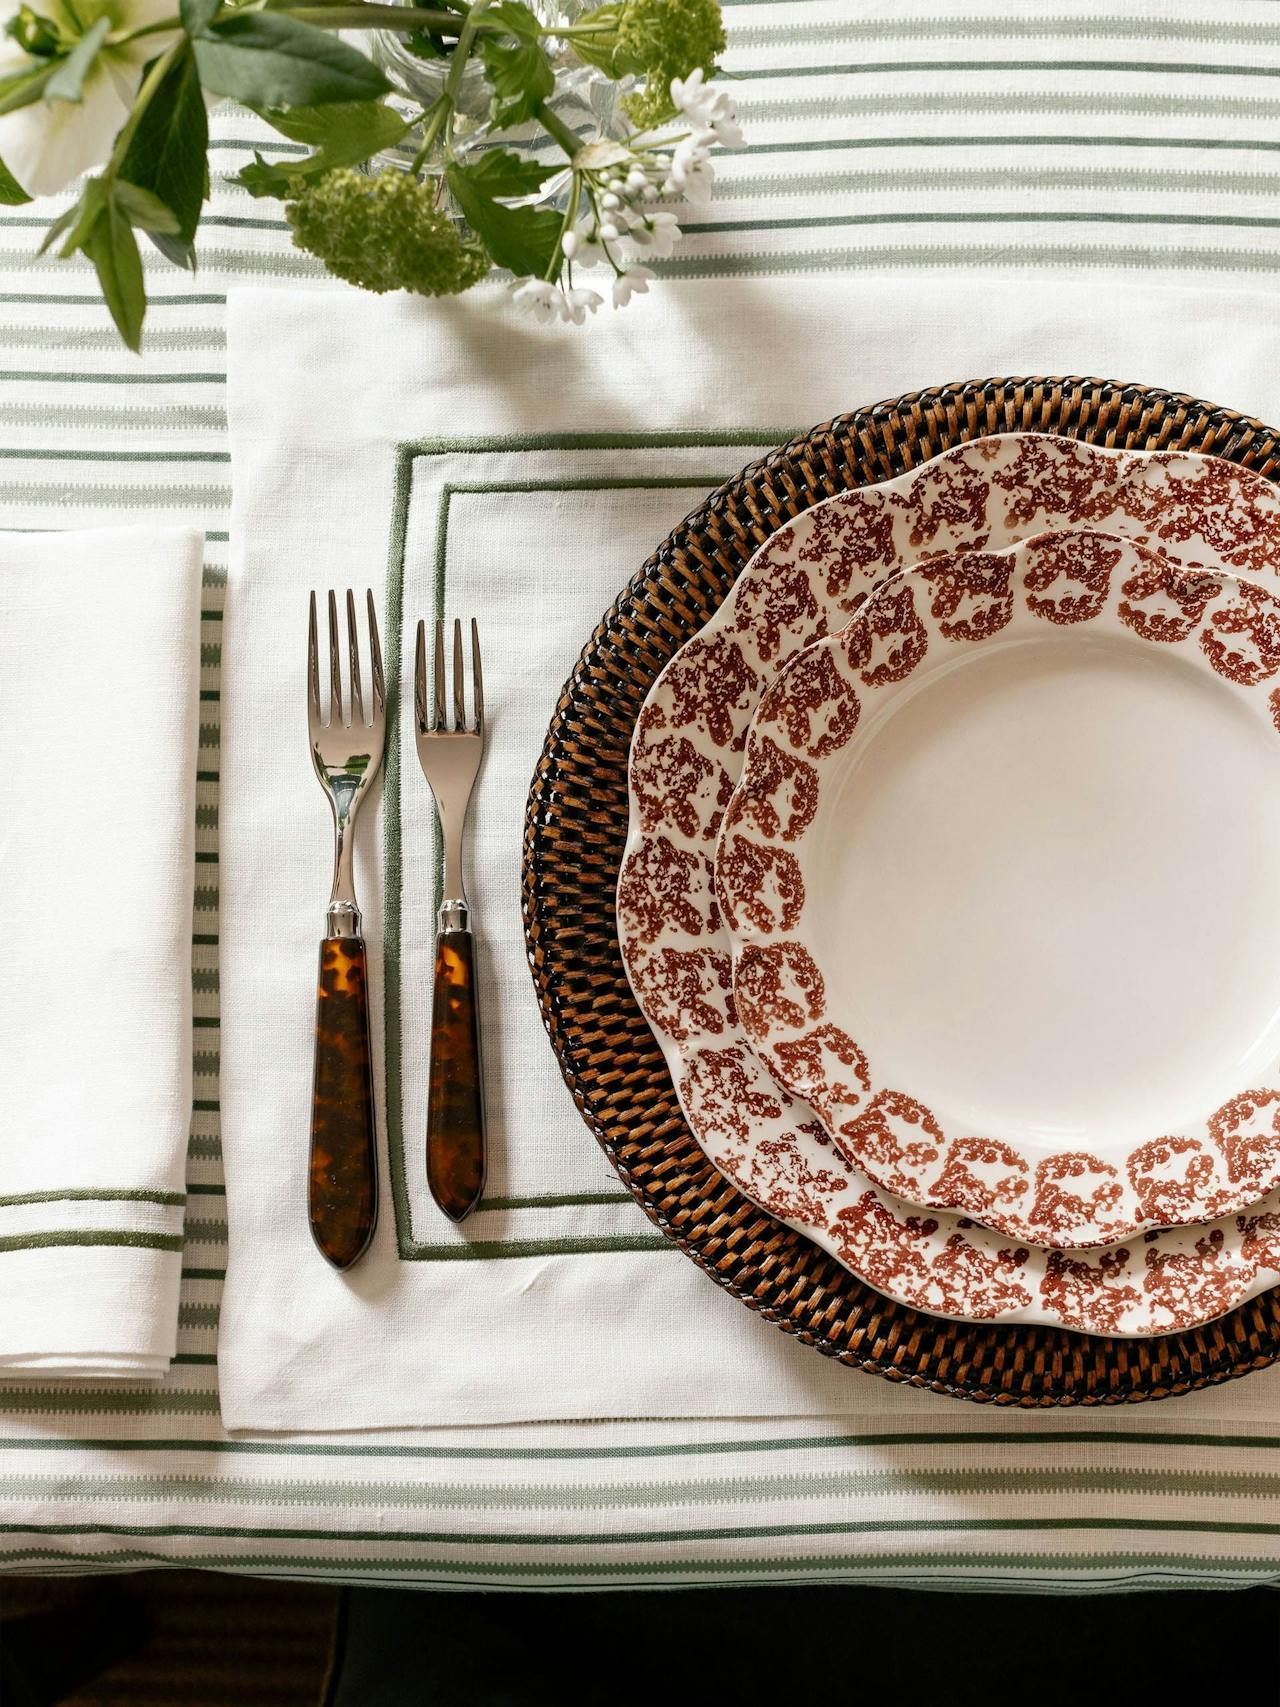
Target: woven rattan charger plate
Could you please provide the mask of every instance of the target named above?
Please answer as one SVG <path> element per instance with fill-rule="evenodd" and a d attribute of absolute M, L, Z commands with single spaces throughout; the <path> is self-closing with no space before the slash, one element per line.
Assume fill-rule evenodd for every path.
<path fill-rule="evenodd" d="M 562 694 L 530 789 L 522 884 L 528 951 L 542 1013 L 564 1075 L 583 1116 L 620 1175 L 655 1224 L 736 1298 L 784 1330 L 848 1366 L 952 1396 L 1022 1406 L 1132 1402 L 1171 1396 L 1262 1368 L 1280 1358 L 1280 1287 L 1259 1296 L 1203 1328 L 1157 1339 L 1096 1338 L 1054 1329 L 958 1323 L 916 1313 L 885 1298 L 732 1188 L 706 1159 L 686 1125 L 658 1046 L 632 995 L 616 941 L 614 890 L 628 827 L 627 760 L 633 727 L 646 694 L 666 662 L 712 615 L 759 544 L 802 510 L 838 492 L 892 478 L 966 440 L 1011 430 L 1053 433 L 1116 448 L 1208 451 L 1269 476 L 1280 476 L 1280 434 L 1257 422 L 1190 397 L 1099 380 L 1010 378 L 939 387 L 858 410 L 795 439 L 725 484 L 667 538 L 627 587 L 592 636 Z"/>

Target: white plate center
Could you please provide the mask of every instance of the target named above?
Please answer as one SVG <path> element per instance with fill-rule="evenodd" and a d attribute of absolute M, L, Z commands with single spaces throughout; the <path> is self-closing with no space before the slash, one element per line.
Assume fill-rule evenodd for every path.
<path fill-rule="evenodd" d="M 1075 636 L 964 648 L 964 658 L 899 694 L 845 749 L 845 775 L 828 777 L 811 837 L 806 937 L 827 981 L 828 1009 L 869 1053 L 874 1081 L 913 1094 L 959 1130 L 1031 1140 L 1037 1148 L 1120 1147 L 1197 1124 L 1237 1090 L 1268 1082 L 1280 1045 L 1280 735 L 1244 696 L 1191 662 L 1134 639 Z"/>

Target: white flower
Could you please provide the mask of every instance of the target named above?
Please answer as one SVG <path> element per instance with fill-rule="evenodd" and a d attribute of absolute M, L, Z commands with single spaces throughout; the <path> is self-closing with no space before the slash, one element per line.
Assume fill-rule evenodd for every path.
<path fill-rule="evenodd" d="M 625 307 L 633 294 L 647 294 L 649 282 L 656 276 L 651 269 L 637 264 L 615 277 L 612 288 L 612 301 L 615 309 Z"/>
<path fill-rule="evenodd" d="M 565 290 L 548 280 L 529 277 L 515 282 L 512 287 L 512 297 L 517 306 L 529 313 L 540 323 L 545 324 L 557 320 L 581 325 L 584 321 L 588 312 L 593 313 L 602 305 L 603 299 L 596 291 L 581 287 Z"/>
<path fill-rule="evenodd" d="M 728 148 L 741 146 L 743 139 L 732 101 L 725 92 L 707 87 L 702 68 L 697 68 L 685 79 L 673 78 L 670 87 L 672 101 L 698 131 L 706 133 L 702 141 L 713 140 Z"/>
<path fill-rule="evenodd" d="M 563 293 L 564 311 L 564 318 L 578 325 L 582 325 L 588 312 L 594 314 L 603 302 L 603 298 L 596 292 L 588 288 L 576 287 Z"/>
<path fill-rule="evenodd" d="M 675 215 L 665 210 L 658 210 L 634 221 L 624 240 L 629 253 L 640 252 L 647 259 L 664 259 L 670 256 L 681 234 L 679 225 Z"/>
<path fill-rule="evenodd" d="M 673 152 L 669 179 L 664 187 L 668 193 L 679 193 L 692 202 L 703 203 L 711 198 L 713 171 L 706 148 L 700 138 L 690 137 L 681 141 Z"/>
<path fill-rule="evenodd" d="M 81 101 L 41 99 L 0 117 L 0 158 L 29 196 L 51 195 L 105 159 L 135 99 L 144 66 L 177 39 L 180 31 L 159 31 L 122 44 L 102 47 L 85 75 Z M 110 18 L 113 33 L 127 32 L 174 15 L 174 0 L 76 0 L 74 8 L 63 0 L 35 0 L 36 5 L 70 43 L 87 32 L 102 15 Z M 26 53 L 5 35 L 0 46 L 0 78 L 36 69 L 44 62 Z M 0 0 L 0 32 L 18 10 L 17 4 Z"/>
<path fill-rule="evenodd" d="M 598 228 L 593 227 L 579 230 L 580 243 L 574 261 L 575 270 L 587 270 L 606 264 L 607 257 Z"/>
<path fill-rule="evenodd" d="M 530 277 L 515 282 L 511 288 L 514 302 L 521 309 L 531 314 L 540 323 L 568 318 L 563 294 L 557 285 L 549 281 Z"/>

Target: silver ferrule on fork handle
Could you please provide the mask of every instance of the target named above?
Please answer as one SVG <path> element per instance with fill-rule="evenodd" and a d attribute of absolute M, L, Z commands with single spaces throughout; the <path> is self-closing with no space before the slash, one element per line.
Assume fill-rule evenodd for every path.
<path fill-rule="evenodd" d="M 446 899 L 441 903 L 437 916 L 437 933 L 466 931 L 470 933 L 470 910 L 466 900 Z"/>
<path fill-rule="evenodd" d="M 444 855 L 441 897 L 436 920 L 438 932 L 469 931 L 471 911 L 466 895 L 462 874 L 462 842 L 466 810 L 465 804 L 462 811 L 442 824 Z"/>
<path fill-rule="evenodd" d="M 350 816 L 340 810 L 336 796 L 334 800 L 335 850 L 334 871 L 330 897 L 326 911 L 326 933 L 327 937 L 349 939 L 362 937 L 362 917 L 354 889 L 352 828 Z"/>

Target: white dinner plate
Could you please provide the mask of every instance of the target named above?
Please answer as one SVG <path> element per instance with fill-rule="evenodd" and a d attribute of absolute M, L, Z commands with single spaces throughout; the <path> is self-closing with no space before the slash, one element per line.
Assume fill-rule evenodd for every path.
<path fill-rule="evenodd" d="M 1063 1249 L 1105 1243 L 1149 1228 L 1216 1218 L 1258 1202 L 1280 1179 L 1280 890 L 1274 864 L 1280 841 L 1280 602 L 1256 582 L 1183 569 L 1118 536 L 1082 530 L 1039 535 L 1005 551 L 944 555 L 881 586 L 846 629 L 796 654 L 767 689 L 751 726 L 743 771 L 721 828 L 716 873 L 732 946 L 738 1020 L 780 1084 L 808 1100 L 847 1157 L 884 1188 L 928 1208 L 955 1209 L 1022 1240 Z"/>

